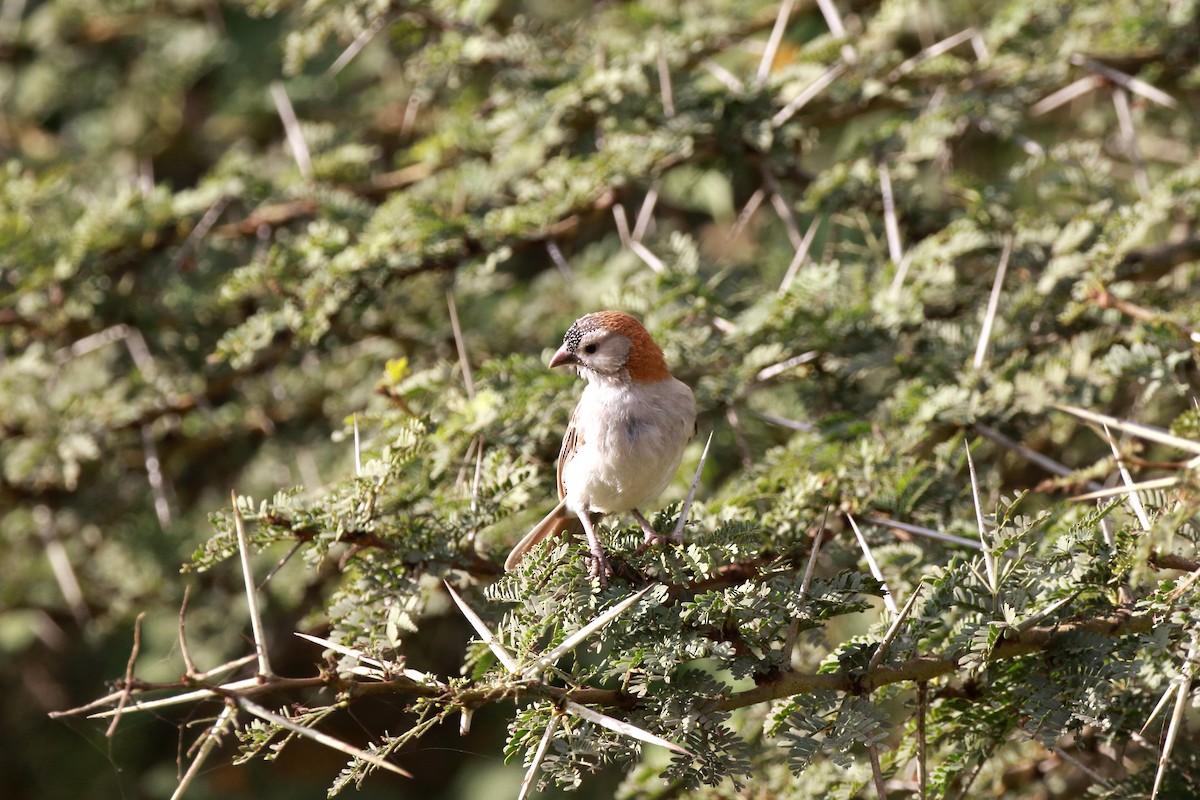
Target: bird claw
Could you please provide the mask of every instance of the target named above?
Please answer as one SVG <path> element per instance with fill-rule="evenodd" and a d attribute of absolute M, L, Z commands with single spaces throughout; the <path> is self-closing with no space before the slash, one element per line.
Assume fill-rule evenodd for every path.
<path fill-rule="evenodd" d="M 598 580 L 601 588 L 606 588 L 608 578 L 612 573 L 612 569 L 603 551 L 591 553 L 589 557 L 589 577 Z"/>
<path fill-rule="evenodd" d="M 659 546 L 663 546 L 669 542 L 676 544 L 682 544 L 682 533 L 662 534 L 658 533 L 644 516 L 635 509 L 633 513 L 644 534 L 643 549 L 652 545 Z"/>
<path fill-rule="evenodd" d="M 682 534 L 660 534 L 655 531 L 651 530 L 649 531 L 643 531 L 645 535 L 643 547 L 656 546 L 664 546 L 668 543 L 672 543 L 678 545 L 682 545 Z"/>
<path fill-rule="evenodd" d="M 612 570 L 606 557 L 601 543 L 588 513 L 578 513 L 579 519 L 583 525 L 588 541 L 590 556 L 589 577 L 597 579 L 602 589 L 606 587 L 608 576 L 612 574 Z"/>

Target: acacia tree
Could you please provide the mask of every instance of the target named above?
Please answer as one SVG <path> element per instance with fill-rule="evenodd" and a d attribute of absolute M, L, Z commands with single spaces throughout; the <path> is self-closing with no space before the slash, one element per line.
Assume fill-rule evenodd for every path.
<path fill-rule="evenodd" d="M 181 728 L 183 788 L 233 733 L 245 759 L 275 756 L 311 739 L 349 755 L 330 792 L 390 769 L 422 772 L 413 753 L 426 738 L 490 713 L 508 728 L 488 740 L 532 789 L 592 788 L 596 773 L 620 772 L 620 797 L 833 796 L 1192 796 L 1199 774 L 1187 718 L 1197 651 L 1194 462 L 1200 191 L 1197 3 L 1009 3 L 987 14 L 968 3 L 606 3 L 579 9 L 532 3 L 175 3 L 120 8 L 45 2 L 10 23 L 3 187 L 2 351 L 5 615 L 34 632 L 5 646 L 31 660 L 80 631 L 105 643 L 114 692 L 81 709 L 109 715 L 116 736 L 140 713 L 209 715 L 210 725 Z M 554 500 L 553 459 L 578 387 L 543 364 L 571 319 L 602 306 L 639 314 L 698 400 L 701 430 L 654 526 L 685 531 L 682 547 L 640 548 L 641 530 L 618 518 L 600 526 L 616 570 L 606 589 L 589 580 L 582 541 L 551 541 L 502 575 L 503 552 Z M 198 544 L 184 647 L 172 662 L 177 551 Z M 337 722 L 383 696 L 405 709 L 362 737 L 337 736 Z M 144 608 L 148 621 L 124 670 L 114 654 Z M 100 694 L 93 673 L 74 696 Z"/>

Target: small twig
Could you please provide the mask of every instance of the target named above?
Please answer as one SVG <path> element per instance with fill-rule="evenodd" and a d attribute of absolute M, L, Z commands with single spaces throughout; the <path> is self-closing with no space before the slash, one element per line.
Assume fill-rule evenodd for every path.
<path fill-rule="evenodd" d="M 756 84 L 763 84 L 770 72 L 783 37 L 795 0 L 784 0 L 777 14 L 776 19 L 764 51 L 756 75 Z"/>
<path fill-rule="evenodd" d="M 811 350 L 804 353 L 790 357 L 784 360 L 760 369 L 753 379 L 755 383 L 765 382 L 795 367 L 815 360 L 820 357 L 822 351 Z"/>
<path fill-rule="evenodd" d="M 1177 448 L 1193 454 L 1200 454 L 1200 443 L 1176 436 L 1160 428 L 1123 420 L 1077 407 L 1052 402 L 1051 407 L 1097 425 L 1107 425 L 1145 439 Z"/>
<path fill-rule="evenodd" d="M 799 249 L 802 245 L 803 239 L 788 200 L 783 194 L 782 189 L 775 177 L 764 168 L 762 172 L 765 182 L 771 193 L 771 203 L 777 215 L 784 223 L 793 247 Z"/>
<path fill-rule="evenodd" d="M 977 36 L 977 31 L 973 28 L 967 28 L 922 50 L 922 51 L 898 65 L 887 77 L 888 82 L 894 81 L 910 72 L 923 62 L 941 55 L 965 42 L 974 40 Z M 978 49 L 975 53 L 978 57 Z"/>
<path fill-rule="evenodd" d="M 672 85 L 664 41 L 660 31 L 657 61 L 657 66 L 662 103 L 665 117 L 669 119 L 675 117 L 675 110 Z"/>
<path fill-rule="evenodd" d="M 550 720 L 523 779 L 518 795 L 516 800 L 526 800 L 532 790 L 534 781 L 541 764 L 544 759 L 560 721 L 560 712 L 554 710 L 551 714 Z"/>
<path fill-rule="evenodd" d="M 638 602 L 655 587 L 651 584 L 612 607 L 566 638 L 554 648 L 544 653 L 530 663 L 520 668 L 517 673 L 523 677 L 535 678 L 556 662 L 564 655 L 572 650 L 597 631 L 611 623 L 627 609 Z"/>
<path fill-rule="evenodd" d="M 750 197 L 739 214 L 734 224 L 730 229 L 727 238 L 731 241 L 737 239 L 741 234 L 750 220 L 761 205 L 762 201 L 766 198 L 766 190 L 760 186 Z"/>
<path fill-rule="evenodd" d="M 152 159 L 145 157 L 139 159 L 138 164 L 138 171 L 136 185 L 143 197 L 148 197 L 152 194 L 155 184 L 154 165 Z"/>
<path fill-rule="evenodd" d="M 878 745 L 873 741 L 868 743 L 867 748 L 871 764 L 874 783 L 879 800 L 887 800 L 887 794 L 882 772 L 878 748 Z"/>
<path fill-rule="evenodd" d="M 414 127 L 421 103 L 419 96 L 414 93 L 409 98 L 406 104 L 405 110 L 401 121 L 400 132 L 401 137 L 408 137 Z"/>
<path fill-rule="evenodd" d="M 461 368 L 463 372 L 463 377 L 468 399 L 475 400 L 475 389 L 472 372 L 462 331 L 459 322 L 453 291 L 449 289 L 446 294 L 451 324 Z"/>
<path fill-rule="evenodd" d="M 385 14 L 374 19 L 371 24 L 361 32 L 330 66 L 326 71 L 326 76 L 331 77 L 335 76 L 350 63 L 377 34 L 389 20 Z"/>
<path fill-rule="evenodd" d="M 296 723 L 290 719 L 274 713 L 242 696 L 231 694 L 229 696 L 239 707 L 258 717 L 325 746 L 370 764 L 409 778 L 414 777 L 410 772 L 376 755 L 352 746 L 332 736 Z"/>
<path fill-rule="evenodd" d="M 627 244 L 630 250 L 636 255 L 648 266 L 656 273 L 661 274 L 666 271 L 666 266 L 660 259 L 641 242 L 635 239 L 630 239 Z"/>
<path fill-rule="evenodd" d="M 825 519 L 823 519 L 822 524 L 814 539 L 800 588 L 798 592 L 799 599 L 803 599 L 807 597 L 815 570 L 816 561 L 823 541 L 825 530 Z M 828 512 L 828 508 L 826 508 L 825 514 L 827 519 Z"/>
<path fill-rule="evenodd" d="M 1051 751 L 1064 760 L 1070 763 L 1086 775 L 1094 782 L 1103 787 L 1109 787 L 1110 783 L 1100 773 L 1084 764 L 1081 760 L 1071 755 L 1058 746 L 1052 746 Z"/>
<path fill-rule="evenodd" d="M 1131 475 L 1122 460 L 1119 449 L 1107 425 L 1104 425 L 1103 430 L 1107 439 L 1123 482 L 1128 491 L 1126 497 L 1143 530 L 1148 532 L 1152 527 L 1144 506 L 1138 493 Z M 1114 545 L 1115 541 L 1111 540 L 1107 542 L 1110 546 Z"/>
<path fill-rule="evenodd" d="M 106 738 L 110 738 L 114 735 L 122 714 L 132 695 L 134 682 L 134 672 L 140 649 L 141 627 L 147 612 L 139 612 L 135 620 L 132 646 L 126 669 L 121 693 L 114 713 L 105 734 Z"/>
<path fill-rule="evenodd" d="M 1176 701 L 1168 728 L 1163 741 L 1150 800 L 1155 800 L 1161 788 L 1171 753 L 1176 742 L 1186 708 L 1188 707 L 1197 654 L 1197 643 L 1194 637 L 1183 666 L 1177 688 Z"/>
<path fill-rule="evenodd" d="M 926 746 L 927 742 L 926 719 L 928 704 L 928 683 L 924 681 L 917 681 L 917 711 L 916 730 L 917 734 L 916 751 L 916 764 L 919 800 L 927 800 L 927 763 Z"/>
<path fill-rule="evenodd" d="M 780 127 L 822 92 L 847 70 L 844 64 L 836 64 L 825 72 L 803 90 L 774 115 L 771 120 L 772 127 Z"/>
<path fill-rule="evenodd" d="M 263 591 L 278 573 L 302 548 L 306 544 L 306 540 L 302 538 L 296 540 L 286 553 L 281 557 L 257 586 L 258 591 Z"/>
<path fill-rule="evenodd" d="M 134 701 L 126 706 L 124 710 L 126 714 L 153 710 L 210 698 L 219 695 L 221 691 L 235 691 L 264 686 L 256 676 L 228 683 L 215 688 L 200 689 L 168 697 L 147 701 Z M 95 711 L 120 700 L 123 690 L 103 696 L 80 707 L 50 713 L 51 719 L 82 714 L 87 714 L 88 719 L 109 719 L 116 715 L 116 710 Z M 231 669 L 253 662 L 256 657 L 251 655 L 209 671 L 210 675 L 225 668 Z M 170 685 L 157 685 L 149 688 L 157 689 L 172 688 L 182 688 L 193 684 L 193 678 Z M 205 678 L 202 673 L 194 679 L 202 682 Z"/>
<path fill-rule="evenodd" d="M 1023 632 L 1030 629 L 1076 598 L 1078 593 L 1074 593 L 1065 597 L 1060 598 L 1047 606 L 1034 613 L 1013 627 L 1019 632 Z"/>
<path fill-rule="evenodd" d="M 842 18 L 832 0 L 817 0 L 818 5 L 832 35 L 841 39 L 846 39 L 847 33 Z M 851 64 L 855 63 L 857 59 L 857 54 L 853 46 L 846 42 L 842 47 L 840 51 L 842 57 L 845 62 Z"/>
<path fill-rule="evenodd" d="M 1116 87 L 1113 91 L 1112 97 L 1122 137 L 1131 162 L 1134 167 L 1135 181 L 1141 197 L 1145 199 L 1149 196 L 1150 187 L 1145 164 L 1140 152 L 1137 142 L 1136 130 L 1133 121 L 1128 98 L 1128 94 L 1124 88 Z"/>
<path fill-rule="evenodd" d="M 1059 107 L 1095 90 L 1104 84 L 1104 79 L 1096 75 L 1088 75 L 1056 91 L 1029 107 L 1029 114 L 1034 117 L 1043 115 Z"/>
<path fill-rule="evenodd" d="M 634 228 L 631 234 L 631 239 L 635 241 L 641 241 L 644 237 L 650 226 L 653 220 L 653 213 L 658 197 L 658 190 L 652 186 L 647 192 L 638 213 Z"/>
<path fill-rule="evenodd" d="M 748 413 L 769 423 L 793 430 L 804 432 L 812 432 L 816 426 L 812 424 L 786 418 L 772 413 L 748 409 Z"/>
<path fill-rule="evenodd" d="M 990 59 L 990 54 L 982 34 L 977 32 L 971 38 L 971 43 L 977 62 L 983 63 Z"/>
<path fill-rule="evenodd" d="M 460 466 L 454 485 L 456 490 L 464 485 L 468 468 L 477 448 L 482 445 L 482 438 L 479 436 L 474 436 L 470 441 L 461 461 Z"/>
<path fill-rule="evenodd" d="M 1167 604 L 1173 603 L 1181 597 L 1200 579 L 1200 567 L 1190 573 L 1186 578 L 1177 585 L 1167 597 Z"/>
<path fill-rule="evenodd" d="M 206 236 L 232 201 L 234 196 L 230 195 L 219 199 L 210 206 L 173 256 L 168 269 L 171 273 L 176 271 L 193 251 L 198 242 Z"/>
<path fill-rule="evenodd" d="M 546 242 L 546 248 L 553 262 L 559 270 L 565 281 L 569 284 L 573 282 L 573 273 L 561 250 L 556 242 L 548 239 Z"/>
<path fill-rule="evenodd" d="M 1174 682 L 1171 682 L 1152 710 L 1138 733 L 1144 735 L 1152 723 L 1165 708 L 1170 701 L 1176 690 Z M 1157 748 L 1154 748 L 1156 755 L 1160 752 Z"/>
<path fill-rule="evenodd" d="M 890 172 L 886 161 L 881 161 L 879 167 L 879 176 L 884 215 L 885 229 L 889 252 L 889 256 L 893 263 L 899 265 L 904 256 L 896 212 Z"/>
<path fill-rule="evenodd" d="M 796 250 L 778 290 L 779 295 L 785 294 L 790 287 L 800 267 L 807 258 L 813 240 L 816 232 L 823 220 L 822 215 L 816 214 L 805 233 L 800 245 Z"/>
<path fill-rule="evenodd" d="M 1115 295 L 1106 289 L 1094 288 L 1087 291 L 1087 298 L 1095 302 L 1098 307 L 1115 309 L 1133 319 L 1153 325 L 1165 324 L 1170 327 L 1175 328 L 1185 335 L 1191 343 L 1200 343 L 1200 336 L 1194 328 L 1178 320 L 1166 317 L 1160 312 L 1152 310 Z"/>
<path fill-rule="evenodd" d="M 154 508 L 157 520 L 163 532 L 172 524 L 172 514 L 156 445 L 150 424 L 140 426 L 143 449 L 143 455 L 148 479 L 154 499 Z"/>
<path fill-rule="evenodd" d="M 701 65 L 714 77 L 729 89 L 734 92 L 741 93 L 744 89 L 744 85 L 741 80 L 723 66 L 711 60 L 707 60 Z"/>
<path fill-rule="evenodd" d="M 190 649 L 187 643 L 185 632 L 186 615 L 188 607 L 190 595 L 190 585 L 186 585 L 184 594 L 179 613 L 179 631 L 178 635 L 181 655 L 184 662 L 187 676 L 192 677 L 196 675 L 198 671 L 190 653 Z"/>
<path fill-rule="evenodd" d="M 989 341 L 1008 264 L 1012 249 L 1013 239 L 1011 235 L 1006 237 L 990 296 L 973 361 L 973 365 L 976 370 L 982 369 Z"/>
<path fill-rule="evenodd" d="M 905 606 L 895 618 L 869 662 L 867 669 L 868 673 L 874 671 L 882 662 L 887 652 L 898 633 L 901 625 L 908 615 L 920 594 L 924 584 L 918 584 Z"/>
<path fill-rule="evenodd" d="M 800 587 L 797 593 L 797 600 L 801 602 L 807 597 L 810 589 L 816 562 L 822 542 L 829 508 L 825 509 L 826 516 L 814 539 Z M 793 617 L 788 626 L 782 650 L 789 663 L 799 629 L 799 617 Z"/>
<path fill-rule="evenodd" d="M 239 507 L 236 492 L 232 492 L 233 517 L 238 544 L 256 653 L 259 667 L 259 677 L 269 677 L 273 675 L 267 653 L 265 631 L 257 598 L 257 594 L 250 561 L 249 546 L 242 515 Z"/>
<path fill-rule="evenodd" d="M 284 127 L 287 140 L 302 177 L 307 181 L 311 181 L 313 177 L 313 171 L 310 153 L 302 132 L 293 107 L 282 82 L 274 80 L 270 87 L 271 94 Z"/>
<path fill-rule="evenodd" d="M 418 684 L 434 686 L 444 690 L 448 689 L 448 685 L 427 673 L 405 667 L 402 656 L 399 662 L 389 662 L 372 657 L 361 651 L 331 640 L 296 631 L 294 634 L 298 637 L 347 656 L 354 658 L 361 663 L 376 669 L 385 676 L 400 674 Z"/>
<path fill-rule="evenodd" d="M 1088 57 L 1077 53 L 1071 55 L 1068 59 L 1071 64 L 1087 69 L 1109 80 L 1118 86 L 1168 108 L 1175 109 L 1179 104 L 1172 96 L 1148 83 Z"/>
<path fill-rule="evenodd" d="M 974 423 L 973 429 L 991 441 L 1017 454 L 1048 472 L 1064 477 L 1072 475 L 1072 470 L 1060 463 L 1017 442 L 993 428 L 982 423 Z M 1094 481 L 1088 481 L 1086 485 L 1089 489 L 1100 490 L 1104 487 Z"/>
<path fill-rule="evenodd" d="M 81 587 L 67 551 L 57 531 L 55 524 L 53 511 L 46 505 L 40 504 L 33 508 L 33 519 L 37 527 L 43 550 L 62 594 L 78 626 L 82 628 L 90 621 L 91 617 Z"/>
<path fill-rule="evenodd" d="M 235 659 L 208 670 L 196 674 L 188 677 L 197 682 L 204 682 L 217 675 L 235 670 L 241 667 L 249 664 L 256 660 L 256 655 L 250 654 Z"/>
<path fill-rule="evenodd" d="M 443 581 L 452 599 L 469 622 L 496 657 L 510 674 L 517 675 L 521 673 L 521 666 L 503 645 L 495 634 L 471 608 L 465 602 L 448 581 Z"/>
<path fill-rule="evenodd" d="M 898 266 L 891 285 L 890 291 L 892 295 L 896 295 L 902 286 L 910 266 L 912 255 L 910 251 L 904 255 Z"/>
<path fill-rule="evenodd" d="M 702 452 L 688 493 L 680 510 L 680 516 L 670 537 L 673 541 L 682 543 L 682 535 L 698 485 L 700 481 L 709 450 L 713 433 L 711 431 Z"/>
<path fill-rule="evenodd" d="M 978 527 L 982 552 L 990 590 L 995 600 L 999 590 L 998 575 L 995 560 L 987 534 L 979 491 L 977 478 L 969 443 L 964 443 L 971 482 L 972 496 Z"/>
<path fill-rule="evenodd" d="M 116 341 L 126 340 L 130 333 L 130 326 L 120 323 L 84 337 L 56 351 L 55 355 L 56 361 L 60 364 L 87 354 Z"/>
<path fill-rule="evenodd" d="M 474 474 L 471 489 L 471 508 L 472 512 L 476 511 L 478 506 L 478 497 L 482 474 L 482 462 L 484 447 L 483 441 L 481 435 L 477 435 L 478 443 L 476 450 L 476 461 Z"/>
<path fill-rule="evenodd" d="M 872 516 L 868 516 L 863 519 L 869 523 L 884 527 L 897 529 L 936 540 L 944 541 L 958 545 L 979 550 L 982 546 L 980 542 L 894 519 Z"/>
<path fill-rule="evenodd" d="M 474 709 L 465 707 L 460 710 L 460 720 L 459 733 L 460 737 L 465 737 L 470 733 L 472 720 L 473 720 Z"/>
<path fill-rule="evenodd" d="M 1137 249 L 1127 252 L 1118 265 L 1114 278 L 1122 280 L 1154 281 L 1164 276 L 1177 266 L 1200 260 L 1200 237 L 1192 235 L 1182 240 Z"/>
<path fill-rule="evenodd" d="M 203 766 L 209 756 L 220 743 L 220 738 L 231 728 L 236 724 L 236 705 L 228 700 L 214 723 L 202 736 L 202 743 L 192 762 L 171 796 L 171 800 L 181 800 L 192 782 Z"/>
<path fill-rule="evenodd" d="M 1152 550 L 1147 562 L 1154 570 L 1172 570 L 1190 572 L 1200 570 L 1200 562 L 1194 558 L 1188 558 L 1176 553 L 1166 553 Z"/>
<path fill-rule="evenodd" d="M 621 243 L 623 247 L 629 247 L 631 238 L 626 211 L 622 203 L 615 203 L 612 207 L 612 211 Z"/>
<path fill-rule="evenodd" d="M 661 746 L 682 755 L 693 756 L 691 752 L 669 740 L 651 733 L 631 724 L 601 713 L 568 699 L 564 704 L 566 711 L 581 718 L 616 732 L 644 742 Z"/>
<path fill-rule="evenodd" d="M 357 420 L 357 414 L 351 414 L 352 421 L 353 439 L 353 450 L 355 470 L 355 477 L 361 478 L 363 474 L 361 454 L 361 445 L 360 432 Z"/>
<path fill-rule="evenodd" d="M 899 616 L 899 612 L 889 588 L 879 567 L 874 558 L 870 548 L 852 515 L 847 514 L 847 518 L 850 523 L 862 550 L 869 570 L 882 587 L 882 598 L 885 606 L 893 617 Z"/>

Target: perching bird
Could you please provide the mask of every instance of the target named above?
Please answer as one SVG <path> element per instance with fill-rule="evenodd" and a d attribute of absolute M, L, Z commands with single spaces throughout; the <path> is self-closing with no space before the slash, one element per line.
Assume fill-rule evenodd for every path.
<path fill-rule="evenodd" d="M 621 311 L 601 311 L 580 317 L 566 332 L 562 345 L 549 361 L 549 367 L 574 366 L 588 382 L 574 410 L 563 439 L 557 473 L 559 504 L 516 545 L 505 562 L 505 570 L 512 570 L 532 547 L 550 534 L 572 529 L 576 517 L 586 533 L 591 553 L 591 574 L 603 583 L 611 572 L 591 516 L 631 511 L 650 543 L 661 539 L 638 509 L 658 497 L 670 482 L 679 465 L 687 442 L 695 434 L 696 408 L 692 389 L 671 375 L 660 349 L 637 319 Z"/>

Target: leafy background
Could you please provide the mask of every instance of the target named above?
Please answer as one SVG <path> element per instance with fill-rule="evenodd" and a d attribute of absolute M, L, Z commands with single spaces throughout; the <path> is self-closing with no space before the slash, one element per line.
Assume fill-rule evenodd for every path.
<path fill-rule="evenodd" d="M 516 690 L 446 596 L 445 577 L 522 653 L 543 648 L 648 581 L 664 584 L 547 679 L 622 690 L 642 702 L 607 710 L 686 745 L 700 756 L 688 764 L 577 721 L 561 728 L 539 776 L 580 796 L 703 797 L 872 795 L 870 758 L 882 756 L 893 796 L 912 795 L 919 656 L 955 656 L 925 683 L 931 796 L 1147 796 L 1171 707 L 1135 738 L 1164 692 L 1189 684 L 1194 656 L 1195 495 L 1186 451 L 1111 431 L 1133 479 L 1174 478 L 1174 484 L 1141 493 L 1145 519 L 1118 495 L 1098 504 L 1068 497 L 1121 479 L 1105 432 L 1051 406 L 1061 403 L 1196 436 L 1200 154 L 1200 14 L 1196 3 L 845 3 L 258 2 L 46 0 L 0 8 L 0 465 L 0 665 L 6 797 L 168 797 L 217 703 L 124 715 L 110 737 L 104 721 L 46 716 L 95 699 L 126 672 L 137 615 L 143 613 L 135 675 L 173 683 L 184 672 L 177 612 L 188 588 L 187 649 L 202 671 L 252 651 L 229 508 L 232 489 L 249 523 L 259 579 L 284 561 L 260 593 L 275 672 L 310 677 L 326 658 L 297 629 L 389 656 L 472 689 Z M 578 386 L 543 363 L 573 318 L 601 306 L 639 314 L 701 406 L 700 431 L 714 433 L 684 549 L 639 553 L 629 519 L 605 527 L 621 570 L 605 593 L 584 581 L 578 543 L 540 551 L 518 575 L 500 577 L 504 549 L 553 502 L 553 458 Z M 543 693 L 482 704 L 463 738 L 455 705 L 397 690 L 360 697 L 319 724 L 349 742 L 404 745 L 395 759 L 417 777 L 366 776 L 362 796 L 468 797 L 513 793 L 552 714 Z M 187 796 L 310 797 L 363 774 L 337 753 L 301 742 L 240 767 L 229 739 Z M 922 592 L 881 664 L 869 665 L 890 622 L 846 515 L 853 514 L 899 604 Z M 981 535 L 965 452 L 972 449 L 991 569 L 974 549 L 870 522 L 890 519 L 979 542 Z M 1193 797 L 1195 738 L 1184 729 L 1162 792 Z M 281 688 L 262 702 L 298 713 L 334 702 L 334 692 Z M 691 446 L 657 524 L 672 525 L 703 442 Z M 1021 635 L 1049 624 L 1071 632 L 1020 653 Z M 795 677 L 825 674 L 849 681 L 820 691 Z M 823 531 L 812 583 L 801 590 L 817 531 Z M 241 746 L 264 746 L 265 729 L 250 729 Z M 409 742 L 416 721 L 446 718 Z"/>

